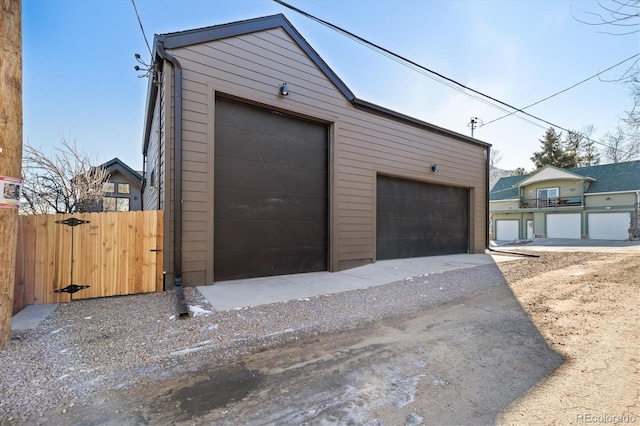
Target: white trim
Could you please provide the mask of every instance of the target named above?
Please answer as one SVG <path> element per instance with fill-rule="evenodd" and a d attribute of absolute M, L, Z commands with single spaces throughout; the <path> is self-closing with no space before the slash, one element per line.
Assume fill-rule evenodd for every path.
<path fill-rule="evenodd" d="M 608 192 L 588 193 L 584 193 L 584 196 L 600 195 L 619 194 L 636 194 L 640 189 L 635 189 L 637 190 L 616 191 Z"/>

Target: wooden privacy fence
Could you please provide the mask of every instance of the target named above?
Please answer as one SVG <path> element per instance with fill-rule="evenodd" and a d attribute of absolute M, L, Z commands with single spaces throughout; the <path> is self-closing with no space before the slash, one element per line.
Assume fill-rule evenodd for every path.
<path fill-rule="evenodd" d="M 41 304 L 65 302 L 70 300 L 163 291 L 162 275 L 163 211 L 137 211 L 133 212 L 114 212 L 19 216 L 13 313 L 15 314 L 29 304 Z M 69 293 L 72 285 L 88 287 Z"/>

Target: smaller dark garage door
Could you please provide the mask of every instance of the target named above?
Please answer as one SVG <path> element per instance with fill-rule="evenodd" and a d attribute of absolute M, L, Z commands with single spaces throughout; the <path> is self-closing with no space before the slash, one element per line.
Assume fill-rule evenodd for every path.
<path fill-rule="evenodd" d="M 217 99 L 215 117 L 214 228 L 214 280 L 224 280 L 327 270 L 328 247 L 328 133 L 326 125 L 300 119 L 250 105 L 223 99 Z"/>
<path fill-rule="evenodd" d="M 467 253 L 469 244 L 469 197 L 467 189 L 426 183 L 378 175 L 377 185 L 376 256 L 378 260 L 462 253 Z"/>

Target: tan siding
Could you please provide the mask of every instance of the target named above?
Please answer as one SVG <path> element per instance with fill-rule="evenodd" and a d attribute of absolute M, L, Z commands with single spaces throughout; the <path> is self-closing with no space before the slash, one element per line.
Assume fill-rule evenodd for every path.
<path fill-rule="evenodd" d="M 524 187 L 524 198 L 528 199 L 537 198 L 537 189 L 555 188 L 559 188 L 560 193 L 560 197 L 579 197 L 583 195 L 583 190 L 582 181 L 572 180 L 547 180 L 549 181 L 538 182 Z"/>
<path fill-rule="evenodd" d="M 636 202 L 636 197 L 635 193 L 619 193 L 617 194 L 589 195 L 585 196 L 585 205 L 587 208 L 604 207 L 612 207 L 616 206 L 621 207 L 633 208 Z"/>
<path fill-rule="evenodd" d="M 349 267 L 373 261 L 375 253 L 375 196 L 376 174 L 382 173 L 439 184 L 473 188 L 470 206 L 474 210 L 471 228 L 476 230 L 471 242 L 474 252 L 483 252 L 486 232 L 485 213 L 486 176 L 484 148 L 455 140 L 412 126 L 355 109 L 288 36 L 283 30 L 277 29 L 171 50 L 184 67 L 183 92 L 183 272 L 186 280 L 212 280 L 212 243 L 213 169 L 212 164 L 213 90 L 255 103 L 262 104 L 332 124 L 331 129 L 332 151 L 337 159 L 332 165 L 332 214 L 334 235 L 329 235 L 334 251 L 331 255 L 334 268 Z M 281 82 L 289 83 L 290 95 L 286 98 L 277 95 Z M 437 162 L 441 173 L 433 174 L 430 167 Z M 204 284 L 204 282 L 185 282 L 185 284 Z"/>

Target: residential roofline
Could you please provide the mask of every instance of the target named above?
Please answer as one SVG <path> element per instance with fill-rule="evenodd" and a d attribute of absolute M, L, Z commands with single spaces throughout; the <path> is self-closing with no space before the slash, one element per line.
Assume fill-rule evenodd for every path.
<path fill-rule="evenodd" d="M 107 169 L 111 169 L 115 166 L 121 167 L 123 171 L 127 174 L 134 180 L 138 180 L 142 182 L 143 177 L 141 174 L 130 167 L 120 159 L 116 157 L 106 162 L 99 166 Z"/>
<path fill-rule="evenodd" d="M 157 54 L 157 46 L 160 42 L 165 49 L 174 49 L 242 35 L 281 27 L 296 43 L 342 94 L 355 108 L 400 122 L 424 129 L 433 133 L 450 137 L 463 142 L 486 148 L 491 147 L 489 143 L 478 140 L 462 134 L 392 110 L 355 97 L 353 93 L 287 19 L 282 13 L 268 16 L 195 29 L 157 35 L 155 37 L 153 57 L 162 60 Z M 146 108 L 145 130 L 143 144 L 143 155 L 147 152 L 151 131 L 153 110 L 158 91 L 154 84 L 150 84 L 148 90 L 148 102 Z"/>

